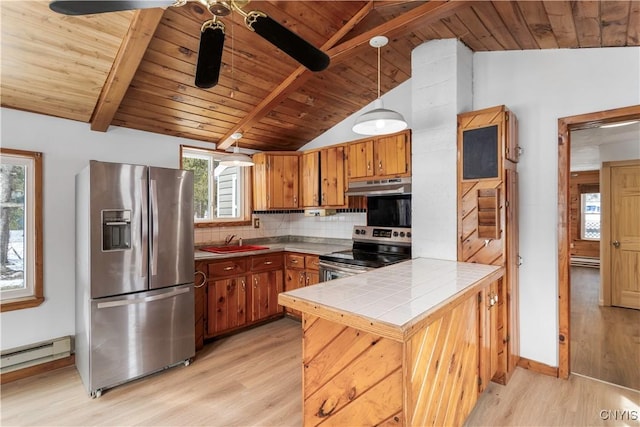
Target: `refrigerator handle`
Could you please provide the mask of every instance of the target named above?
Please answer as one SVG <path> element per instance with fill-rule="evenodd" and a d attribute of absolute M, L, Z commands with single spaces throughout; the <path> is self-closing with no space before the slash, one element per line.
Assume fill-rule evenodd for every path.
<path fill-rule="evenodd" d="M 172 298 L 190 291 L 190 287 L 185 287 L 177 289 L 173 289 L 161 294 L 137 298 L 123 298 L 123 299 L 105 302 L 101 302 L 97 304 L 97 308 L 100 309 L 120 306 L 137 304 L 151 302 L 164 299 Z"/>
<path fill-rule="evenodd" d="M 157 181 L 154 179 L 150 179 L 150 188 L 151 192 L 150 203 L 149 201 L 152 217 L 150 222 L 151 242 L 150 246 L 151 266 L 151 276 L 155 276 L 157 274 L 158 254 L 158 228 L 159 230 L 158 221 L 159 221 L 158 216 L 157 189 Z"/>
<path fill-rule="evenodd" d="M 141 273 L 141 277 L 147 277 L 148 255 L 148 205 L 149 201 L 148 199 L 147 178 L 140 179 L 141 207 L 141 231 L 142 253 L 142 261 L 140 267 Z"/>

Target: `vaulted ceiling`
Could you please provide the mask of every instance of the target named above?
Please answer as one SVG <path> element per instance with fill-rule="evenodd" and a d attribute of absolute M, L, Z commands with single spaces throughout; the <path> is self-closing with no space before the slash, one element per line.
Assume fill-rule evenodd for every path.
<path fill-rule="evenodd" d="M 0 97 L 2 106 L 90 123 L 91 129 L 100 132 L 116 126 L 216 143 L 220 149 L 231 145 L 231 133 L 242 131 L 241 147 L 256 150 L 295 150 L 371 102 L 377 95 L 377 52 L 368 43 L 373 35 L 386 35 L 391 41 L 381 51 L 381 90 L 383 94 L 411 77 L 411 50 L 432 39 L 457 38 L 474 51 L 640 46 L 640 1 L 385 1 L 252 1 L 243 10 L 260 10 L 330 55 L 330 68 L 318 73 L 311 72 L 244 26 L 243 17 L 236 12 L 224 18 L 226 37 L 219 84 L 209 90 L 195 87 L 194 79 L 201 24 L 212 17 L 203 5 L 193 0 L 184 6 L 77 16 L 60 15 L 49 10 L 47 1 L 0 1 L 1 41 Z"/>

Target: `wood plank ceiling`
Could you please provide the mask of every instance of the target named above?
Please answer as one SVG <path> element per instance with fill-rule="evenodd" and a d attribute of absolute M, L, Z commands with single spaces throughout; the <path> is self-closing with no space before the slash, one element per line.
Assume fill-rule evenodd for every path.
<path fill-rule="evenodd" d="M 429 40 L 457 37 L 474 52 L 511 50 L 640 46 L 640 1 L 384 1 L 252 1 L 244 10 L 261 10 L 331 56 L 330 68 L 313 74 L 244 26 L 243 19 L 237 12 L 222 19 L 227 31 L 219 85 L 207 90 L 195 87 L 194 78 L 200 27 L 212 15 L 197 1 L 184 6 L 71 17 L 50 12 L 47 1 L 22 1 L 0 2 L 2 44 L 0 97 L 2 106 L 90 123 L 93 130 L 104 131 L 113 125 L 214 143 L 220 148 L 229 148 L 232 132 L 242 131 L 241 147 L 260 151 L 297 149 L 377 98 L 376 50 L 367 44 L 371 36 L 385 34 L 391 42 L 382 49 L 381 88 L 383 95 L 411 77 L 411 50 Z"/>

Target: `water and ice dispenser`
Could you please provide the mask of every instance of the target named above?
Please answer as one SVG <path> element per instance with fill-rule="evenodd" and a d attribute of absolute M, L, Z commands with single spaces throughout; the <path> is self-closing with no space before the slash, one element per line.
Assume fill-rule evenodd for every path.
<path fill-rule="evenodd" d="M 102 226 L 103 234 L 102 239 L 103 251 L 124 250 L 131 249 L 131 210 L 102 210 Z"/>

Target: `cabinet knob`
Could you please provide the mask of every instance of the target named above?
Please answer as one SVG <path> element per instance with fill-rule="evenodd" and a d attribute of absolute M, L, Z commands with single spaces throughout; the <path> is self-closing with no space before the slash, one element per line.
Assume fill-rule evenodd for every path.
<path fill-rule="evenodd" d="M 619 248 L 620 246 L 620 242 L 616 240 L 612 242 L 612 243 L 615 248 Z"/>
<path fill-rule="evenodd" d="M 246 285 L 245 280 L 241 280 L 241 283 L 243 291 L 247 290 L 246 289 Z"/>

